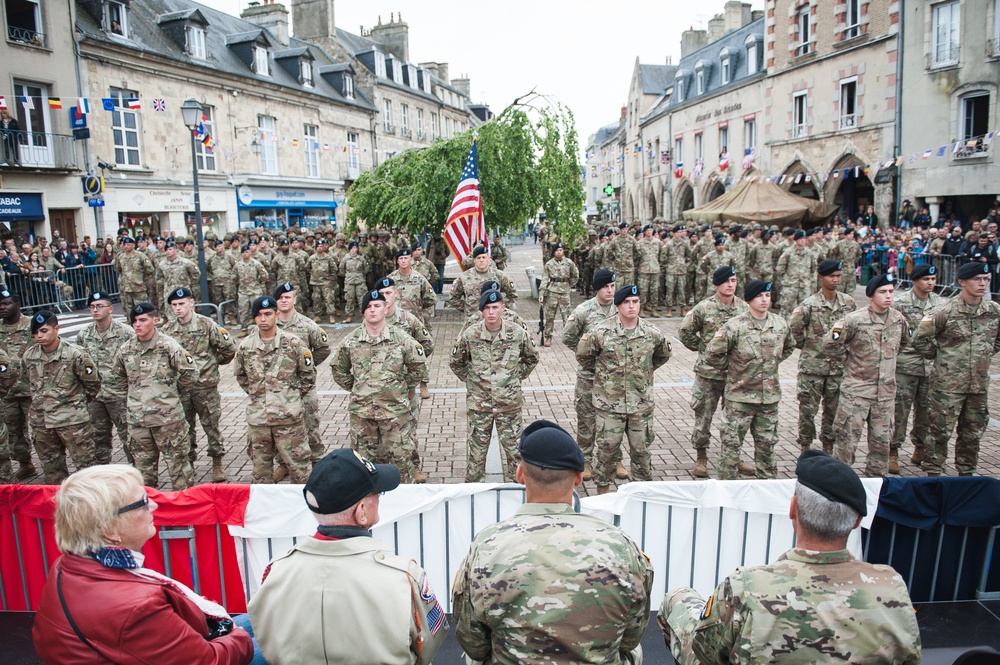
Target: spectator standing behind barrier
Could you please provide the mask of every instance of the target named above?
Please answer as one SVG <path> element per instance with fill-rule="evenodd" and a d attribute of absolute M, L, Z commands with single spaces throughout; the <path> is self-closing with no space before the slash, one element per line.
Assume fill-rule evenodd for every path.
<path fill-rule="evenodd" d="M 521 436 L 516 481 L 525 485 L 526 502 L 514 516 L 480 530 L 455 577 L 453 608 L 457 640 L 471 661 L 509 665 L 527 663 L 642 663 L 641 639 L 648 623 L 653 573 L 651 562 L 632 539 L 622 531 L 597 518 L 573 511 L 573 490 L 581 485 L 585 459 L 578 445 L 567 432 L 555 424 L 541 419 L 528 426 Z"/>
<path fill-rule="evenodd" d="M 930 376 L 928 417 L 932 449 L 926 451 L 923 468 L 929 476 L 942 475 L 947 457 L 948 442 L 957 424 L 957 438 L 955 446 L 955 467 L 960 475 L 973 475 L 977 469 L 980 441 L 989 423 L 988 394 L 991 358 L 1000 351 L 1000 305 L 986 297 L 991 281 L 988 265 L 969 262 L 956 271 L 961 292 L 923 317 L 912 340 L 913 346 L 924 358 L 935 361 Z"/>
<path fill-rule="evenodd" d="M 665 596 L 657 618 L 667 644 L 679 665 L 721 665 L 727 663 L 842 663 L 852 665 L 875 663 L 918 664 L 921 660 L 920 631 L 904 581 L 892 567 L 859 561 L 846 549 L 848 536 L 868 513 L 865 488 L 851 468 L 815 449 L 801 453 L 796 469 L 797 482 L 788 512 L 796 535 L 796 547 L 783 554 L 774 564 L 737 569 L 720 583 L 707 601 L 691 588 L 676 589 Z"/>
<path fill-rule="evenodd" d="M 8 392 L 3 402 L 3 415 L 8 431 L 8 437 L 12 459 L 18 462 L 19 467 L 14 480 L 25 480 L 37 473 L 31 459 L 31 442 L 29 424 L 29 415 L 32 398 L 27 375 L 23 369 L 22 360 L 23 353 L 33 342 L 30 327 L 30 318 L 22 314 L 20 297 L 5 288 L 0 293 L 0 347 L 6 351 L 18 375 L 18 380 Z"/>
<path fill-rule="evenodd" d="M 380 496 L 399 487 L 401 474 L 392 464 L 375 464 L 350 449 L 336 449 L 317 463 L 303 489 L 306 504 L 319 523 L 315 535 L 301 540 L 292 549 L 272 560 L 265 571 L 263 582 L 247 608 L 262 652 L 270 665 L 298 665 L 306 663 L 367 663 L 383 665 L 430 664 L 447 635 L 448 627 L 444 610 L 431 587 L 426 574 L 414 561 L 395 555 L 372 537 L 371 529 L 378 523 Z"/>

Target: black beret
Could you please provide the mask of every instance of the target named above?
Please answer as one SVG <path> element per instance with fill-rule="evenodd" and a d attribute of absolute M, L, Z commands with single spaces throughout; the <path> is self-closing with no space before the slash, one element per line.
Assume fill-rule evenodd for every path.
<path fill-rule="evenodd" d="M 171 291 L 167 298 L 168 305 L 176 300 L 186 298 L 193 298 L 193 294 L 191 290 L 185 287 L 181 287 Z"/>
<path fill-rule="evenodd" d="M 736 271 L 734 267 L 726 265 L 719 268 L 713 273 L 712 281 L 714 286 L 720 286 L 736 275 Z"/>
<path fill-rule="evenodd" d="M 825 259 L 819 263 L 817 271 L 819 275 L 828 276 L 837 271 L 842 270 L 842 262 L 830 259 Z"/>
<path fill-rule="evenodd" d="M 408 248 L 404 247 L 396 252 L 396 258 L 404 256 L 412 256 L 412 250 Z"/>
<path fill-rule="evenodd" d="M 217 240 L 214 242 L 214 246 L 216 247 L 227 244 L 224 242 L 226 241 L 221 240 Z"/>
<path fill-rule="evenodd" d="M 606 268 L 603 268 L 594 273 L 592 288 L 596 290 L 600 289 L 607 285 L 615 282 L 616 276 L 614 272 Z"/>
<path fill-rule="evenodd" d="M 801 453 L 796 466 L 796 475 L 799 483 L 832 501 L 846 505 L 862 516 L 867 516 L 867 497 L 863 483 L 850 466 L 816 449 L 809 449 Z"/>
<path fill-rule="evenodd" d="M 316 242 L 317 246 L 322 245 L 328 245 L 329 241 L 325 238 L 321 238 Z"/>
<path fill-rule="evenodd" d="M 984 274 L 988 274 L 989 272 L 988 264 L 979 262 L 971 262 L 964 264 L 957 270 L 957 279 L 970 279 Z"/>
<path fill-rule="evenodd" d="M 316 463 L 303 489 L 303 494 L 310 510 L 318 514 L 329 515 L 340 513 L 350 508 L 369 495 L 393 490 L 399 486 L 401 478 L 398 468 L 392 464 L 374 464 L 347 447 L 331 452 Z M 313 497 L 315 504 L 309 502 L 309 493 Z"/>
<path fill-rule="evenodd" d="M 744 292 L 744 299 L 747 303 L 759 295 L 764 292 L 770 292 L 772 287 L 772 282 L 761 280 L 751 280 L 746 286 Z"/>
<path fill-rule="evenodd" d="M 176 244 L 173 240 L 169 240 L 166 242 L 165 249 L 173 248 L 176 248 Z"/>
<path fill-rule="evenodd" d="M 795 230 L 793 236 L 795 240 L 801 239 L 806 237 L 806 232 L 800 229 L 801 230 Z"/>
<path fill-rule="evenodd" d="M 571 435 L 555 423 L 545 420 L 538 420 L 526 426 L 522 432 L 518 449 L 523 462 L 543 469 L 584 471 L 585 463 L 583 453 Z"/>
<path fill-rule="evenodd" d="M 257 240 L 253 239 L 251 240 L 250 240 L 248 244 L 251 246 L 256 246 L 259 244 Z"/>
<path fill-rule="evenodd" d="M 111 296 L 105 292 L 94 291 L 89 294 L 87 301 L 88 305 L 101 300 L 111 302 Z M 0 291 L 0 298 L 9 297 L 4 295 L 5 291 Z"/>
<path fill-rule="evenodd" d="M 362 300 L 362 306 L 361 310 L 363 314 L 367 309 L 370 303 L 374 301 L 381 301 L 386 302 L 387 300 L 384 294 L 380 291 L 376 289 L 376 290 L 367 291 Z"/>
<path fill-rule="evenodd" d="M 119 242 L 122 244 L 130 244 L 135 242 L 133 238 L 127 235 L 125 235 L 121 237 Z"/>
<path fill-rule="evenodd" d="M 245 252 L 250 251 L 250 245 L 248 244 L 246 244 L 241 247 L 241 252 Z"/>
<path fill-rule="evenodd" d="M 272 293 L 272 297 L 276 300 L 286 293 L 292 293 L 296 290 L 294 286 L 288 282 L 284 282 L 286 283 L 279 284 Z"/>
<path fill-rule="evenodd" d="M 5 299 L 13 298 L 15 297 L 5 286 L 0 292 L 0 300 Z"/>
<path fill-rule="evenodd" d="M 625 229 L 627 228 L 627 224 L 625 222 L 621 222 L 618 227 L 620 229 Z"/>
<path fill-rule="evenodd" d="M 719 234 L 714 237 L 714 245 L 718 245 L 723 244 L 725 243 L 725 239 L 723 235 Z"/>
<path fill-rule="evenodd" d="M 561 249 L 565 249 L 564 245 L 560 242 L 558 242 L 553 245 L 551 249 L 551 254 L 554 256 L 556 250 Z"/>
<path fill-rule="evenodd" d="M 501 286 L 499 282 L 495 280 L 486 280 L 481 286 L 480 291 L 481 295 L 486 292 L 492 290 L 500 290 Z"/>
<path fill-rule="evenodd" d="M 614 304 L 617 306 L 621 304 L 627 297 L 638 297 L 640 294 L 639 288 L 634 285 L 627 285 L 629 286 L 624 286 L 616 290 L 614 297 Z"/>
<path fill-rule="evenodd" d="M 741 233 L 743 229 L 741 225 L 735 225 L 730 229 L 729 233 L 732 235 Z"/>
<path fill-rule="evenodd" d="M 782 231 L 782 235 L 789 236 L 794 236 L 796 232 L 797 231 L 793 228 L 790 227 L 786 228 Z"/>
<path fill-rule="evenodd" d="M 394 280 L 388 277 L 383 277 L 376 281 L 375 286 L 374 284 L 375 289 L 380 291 L 383 289 L 391 287 L 395 284 Z"/>
<path fill-rule="evenodd" d="M 284 246 L 286 246 L 290 244 L 289 240 L 287 238 L 283 238 L 279 240 L 279 245 Z"/>
<path fill-rule="evenodd" d="M 133 307 L 129 312 L 130 322 L 134 323 L 136 318 L 141 315 L 148 314 L 155 314 L 157 311 L 156 307 L 150 302 L 142 302 Z"/>
<path fill-rule="evenodd" d="M 272 297 L 266 296 L 258 296 L 253 302 L 251 308 L 251 313 L 254 318 L 263 310 L 268 309 L 277 310 L 276 300 Z"/>
<path fill-rule="evenodd" d="M 472 254 L 473 258 L 477 257 L 484 254 L 489 253 L 485 246 L 479 245 L 474 248 Z"/>
<path fill-rule="evenodd" d="M 645 224 L 647 225 L 643 226 L 642 230 L 644 233 L 647 229 L 651 229 L 653 228 L 651 224 Z"/>
<path fill-rule="evenodd" d="M 495 290 L 490 290 L 483 293 L 482 294 L 479 301 L 479 310 L 481 311 L 489 304 L 502 302 L 504 299 L 502 292 Z"/>
<path fill-rule="evenodd" d="M 351 241 L 348 245 L 348 249 L 352 248 L 353 247 L 358 247 L 359 245 L 360 244 L 356 241 Z"/>
<path fill-rule="evenodd" d="M 54 326 L 58 324 L 58 319 L 55 313 L 50 310 L 41 310 L 31 318 L 30 327 L 31 333 L 34 334 L 37 330 L 46 325 Z"/>
<path fill-rule="evenodd" d="M 888 285 L 895 285 L 895 279 L 891 273 L 883 273 L 871 279 L 866 286 L 866 294 L 870 299 L 878 288 Z"/>
<path fill-rule="evenodd" d="M 928 264 L 921 264 L 916 266 L 915 266 L 910 275 L 910 279 L 913 281 L 929 276 L 934 276 L 937 274 L 937 270 L 935 266 Z"/>

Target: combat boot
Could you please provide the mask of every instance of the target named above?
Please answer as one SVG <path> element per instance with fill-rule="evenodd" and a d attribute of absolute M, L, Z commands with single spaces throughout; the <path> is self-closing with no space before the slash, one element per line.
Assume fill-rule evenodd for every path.
<path fill-rule="evenodd" d="M 352 317 L 348 316 L 350 317 L 345 318 L 343 322 L 344 324 L 348 324 L 352 323 Z"/>
<path fill-rule="evenodd" d="M 738 464 L 738 471 L 740 475 L 749 476 L 756 476 L 756 469 L 754 465 L 740 460 Z"/>
<path fill-rule="evenodd" d="M 923 450 L 919 448 L 915 448 L 910 460 L 913 465 L 921 466 L 924 458 Z"/>
<path fill-rule="evenodd" d="M 429 392 L 428 385 L 426 382 L 421 382 L 420 387 L 420 394 L 422 399 L 429 399 L 431 396 Z"/>
<path fill-rule="evenodd" d="M 588 481 L 592 479 L 592 469 L 590 463 L 585 463 L 585 468 L 583 472 L 583 477 L 581 478 L 585 481 Z"/>
<path fill-rule="evenodd" d="M 334 314 L 330 314 L 328 318 L 328 321 L 330 325 L 334 325 L 336 324 L 336 320 Z"/>
<path fill-rule="evenodd" d="M 680 316 L 682 317 L 686 316 L 688 309 L 686 306 L 682 306 L 681 308 L 681 312 Z"/>
<path fill-rule="evenodd" d="M 552 338 L 547 336 L 544 340 L 544 346 L 547 347 L 551 347 L 552 345 Z"/>
<path fill-rule="evenodd" d="M 32 462 L 30 461 L 21 464 L 15 475 L 15 480 L 23 480 L 35 475 L 36 475 L 37 471 Z"/>
<path fill-rule="evenodd" d="M 708 465 L 707 450 L 703 449 L 699 449 L 697 452 L 697 457 L 693 472 L 694 478 L 708 478 Z"/>
<path fill-rule="evenodd" d="M 422 484 L 427 482 L 427 477 L 425 473 L 421 470 L 417 469 L 414 474 L 414 484 Z"/>
<path fill-rule="evenodd" d="M 286 466 L 281 462 L 278 467 L 273 471 L 272 478 L 273 482 L 277 483 L 284 479 L 284 478 L 288 476 L 288 470 Z"/>
<path fill-rule="evenodd" d="M 616 463 L 616 468 L 615 475 L 617 479 L 623 480 L 629 478 L 628 472 L 620 461 Z"/>
<path fill-rule="evenodd" d="M 898 458 L 898 451 L 892 451 L 889 456 L 888 465 L 888 473 L 898 475 L 900 472 L 900 468 Z"/>
<path fill-rule="evenodd" d="M 213 473 L 212 482 L 215 483 L 226 483 L 228 479 L 227 473 L 223 466 L 223 459 L 220 457 L 211 458 L 213 463 L 212 468 Z"/>
<path fill-rule="evenodd" d="M 610 490 L 610 485 L 598 485 L 596 488 L 596 495 L 602 495 L 607 494 Z"/>

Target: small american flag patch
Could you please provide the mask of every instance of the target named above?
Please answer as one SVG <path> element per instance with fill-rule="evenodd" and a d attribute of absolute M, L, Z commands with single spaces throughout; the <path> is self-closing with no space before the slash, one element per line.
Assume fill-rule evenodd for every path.
<path fill-rule="evenodd" d="M 435 602 L 435 604 L 427 614 L 427 619 L 430 629 L 431 634 L 435 636 L 444 624 L 445 618 L 445 614 L 439 603 Z"/>

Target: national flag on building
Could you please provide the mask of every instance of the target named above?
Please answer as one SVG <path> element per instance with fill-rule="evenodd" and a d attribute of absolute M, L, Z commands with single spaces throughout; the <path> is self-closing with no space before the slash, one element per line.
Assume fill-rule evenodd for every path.
<path fill-rule="evenodd" d="M 112 98 L 101 98 L 102 106 L 103 110 L 111 112 L 115 112 L 115 100 Z"/>
<path fill-rule="evenodd" d="M 90 113 L 89 101 L 85 98 L 78 98 L 78 100 L 75 109 L 75 117 L 78 119 L 82 118 L 85 115 Z"/>
<path fill-rule="evenodd" d="M 152 104 L 153 108 L 155 112 L 166 112 L 166 107 L 165 100 L 162 98 L 154 98 Z"/>
<path fill-rule="evenodd" d="M 924 152 L 924 153 L 922 158 L 925 160 L 930 158 L 932 156 L 933 152 L 930 148 Z"/>
<path fill-rule="evenodd" d="M 33 110 L 35 107 L 31 96 L 20 96 L 20 100 L 23 106 L 27 110 Z"/>
<path fill-rule="evenodd" d="M 474 140 L 459 181 L 448 218 L 445 225 L 444 236 L 445 241 L 461 267 L 463 260 L 470 255 L 476 244 L 481 241 L 488 246 L 488 239 L 483 210 L 478 170 L 477 144 Z"/>
<path fill-rule="evenodd" d="M 63 104 L 59 98 L 50 97 L 48 102 L 50 109 L 63 109 Z"/>
<path fill-rule="evenodd" d="M 132 98 L 125 101 L 128 108 L 133 110 L 137 110 L 141 108 L 141 103 L 139 99 Z"/>
<path fill-rule="evenodd" d="M 936 156 L 940 157 L 944 156 L 946 152 L 947 146 L 943 145 L 942 144 L 937 151 Z"/>
<path fill-rule="evenodd" d="M 5 100 L 4 96 L 0 96 L 0 110 L 5 110 L 8 108 Z"/>

